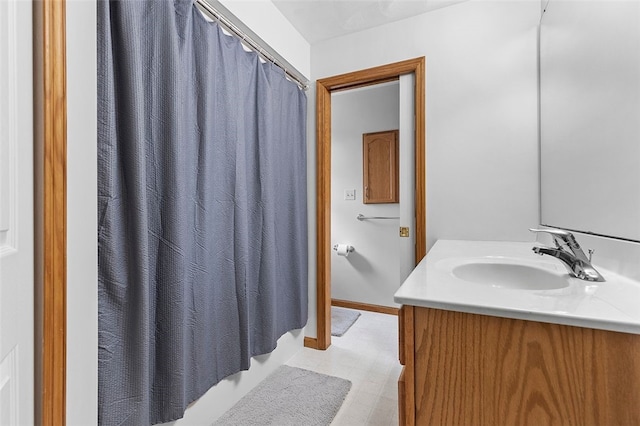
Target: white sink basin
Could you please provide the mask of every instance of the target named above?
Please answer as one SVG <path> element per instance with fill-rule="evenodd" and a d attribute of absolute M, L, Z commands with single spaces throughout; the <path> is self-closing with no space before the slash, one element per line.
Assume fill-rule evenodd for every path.
<path fill-rule="evenodd" d="M 525 242 L 507 242 L 439 240 L 404 282 L 394 296 L 394 301 L 399 304 L 533 321 L 537 321 L 627 333 L 640 334 L 640 281 L 621 276 L 597 265 L 607 282 L 591 282 L 570 277 L 564 265 L 559 261 L 549 256 L 538 256 L 530 249 L 537 243 Z"/>
<path fill-rule="evenodd" d="M 568 274 L 561 274 L 535 265 L 519 263 L 512 263 L 507 260 L 486 258 L 478 261 L 471 261 L 460 264 L 452 268 L 451 273 L 457 278 L 470 282 L 494 287 L 527 290 L 549 290 L 565 288 L 570 285 Z"/>

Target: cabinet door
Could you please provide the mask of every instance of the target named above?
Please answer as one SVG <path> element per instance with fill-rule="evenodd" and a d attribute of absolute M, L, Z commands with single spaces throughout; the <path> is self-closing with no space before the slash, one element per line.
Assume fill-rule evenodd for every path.
<path fill-rule="evenodd" d="M 415 425 L 640 425 L 640 356 L 640 335 L 553 324 L 419 307 L 414 309 L 415 339 Z"/>
<path fill-rule="evenodd" d="M 397 203 L 399 199 L 398 195 L 399 191 L 399 176 L 398 172 L 399 164 L 398 130 L 363 134 L 363 191 L 365 204 L 388 203 Z"/>

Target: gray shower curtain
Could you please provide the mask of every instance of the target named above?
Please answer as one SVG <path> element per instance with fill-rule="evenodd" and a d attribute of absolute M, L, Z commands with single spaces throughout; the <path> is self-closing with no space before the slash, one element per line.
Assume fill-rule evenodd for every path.
<path fill-rule="evenodd" d="M 223 378 L 249 367 L 250 357 L 274 350 L 277 339 L 287 331 L 304 327 L 307 319 L 306 95 L 274 65 L 261 63 L 256 54 L 244 51 L 238 40 L 222 33 L 218 25 L 206 21 L 190 0 L 101 1 L 98 7 L 98 81 L 99 333 L 99 424 L 104 425 L 140 425 L 164 422 L 182 417 L 186 407 Z"/>

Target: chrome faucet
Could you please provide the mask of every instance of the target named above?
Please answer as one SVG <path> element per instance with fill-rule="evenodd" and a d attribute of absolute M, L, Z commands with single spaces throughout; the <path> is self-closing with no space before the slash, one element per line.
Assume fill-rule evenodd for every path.
<path fill-rule="evenodd" d="M 546 254 L 557 258 L 564 264 L 571 276 L 584 280 L 601 282 L 606 280 L 601 275 L 591 264 L 591 255 L 593 251 L 589 249 L 589 257 L 587 257 L 571 232 L 560 229 L 536 229 L 530 228 L 529 231 L 537 233 L 543 232 L 551 235 L 556 247 L 542 247 L 536 246 L 531 249 L 537 254 L 542 255 Z"/>

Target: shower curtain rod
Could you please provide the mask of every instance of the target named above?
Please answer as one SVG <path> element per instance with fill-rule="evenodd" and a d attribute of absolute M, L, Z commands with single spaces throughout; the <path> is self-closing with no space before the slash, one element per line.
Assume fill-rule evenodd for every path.
<path fill-rule="evenodd" d="M 215 0 L 215 7 L 211 4 L 213 0 L 195 0 L 195 4 L 206 14 L 212 19 L 220 24 L 227 30 L 240 39 L 246 45 L 266 61 L 271 62 L 283 70 L 288 78 L 294 82 L 303 90 L 309 89 L 309 80 L 301 73 L 254 33 L 226 8 Z"/>

